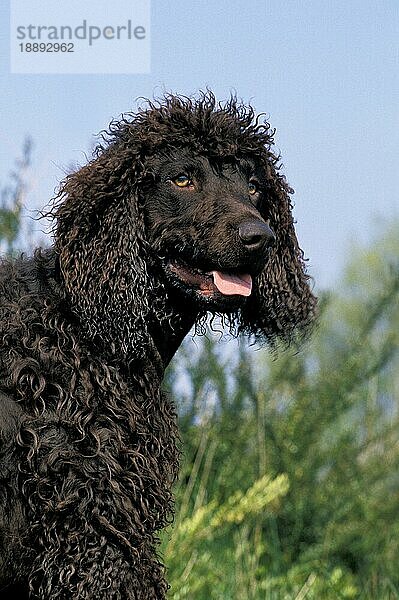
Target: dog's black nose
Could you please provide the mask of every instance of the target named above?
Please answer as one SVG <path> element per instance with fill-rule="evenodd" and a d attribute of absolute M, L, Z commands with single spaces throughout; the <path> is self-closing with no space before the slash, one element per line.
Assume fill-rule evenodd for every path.
<path fill-rule="evenodd" d="M 269 247 L 275 242 L 275 236 L 272 230 L 266 222 L 258 220 L 250 220 L 252 221 L 247 221 L 239 225 L 238 232 L 241 240 L 248 250 L 257 250 L 263 247 Z"/>

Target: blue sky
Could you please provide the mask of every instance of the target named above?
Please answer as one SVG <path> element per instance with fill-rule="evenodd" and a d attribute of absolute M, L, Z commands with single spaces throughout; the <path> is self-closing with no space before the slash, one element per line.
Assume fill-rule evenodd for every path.
<path fill-rule="evenodd" d="M 397 176 L 399 171 L 398 74 L 399 4 L 398 0 L 336 0 L 332 2 L 321 0 L 252 1 L 222 0 L 211 4 L 190 0 L 153 0 L 151 24 L 152 67 L 149 75 L 17 75 L 9 73 L 9 9 L 7 0 L 3 0 L 0 9 L 1 28 L 0 35 L 0 185 L 4 184 L 26 134 L 31 134 L 35 144 L 29 207 L 37 208 L 46 204 L 59 180 L 71 164 L 84 162 L 94 142 L 93 135 L 108 125 L 111 118 L 133 108 L 137 97 L 159 95 L 165 90 L 189 95 L 208 85 L 222 101 L 234 90 L 246 102 L 250 101 L 259 112 L 266 112 L 272 125 L 277 128 L 276 142 L 281 154 L 287 179 L 295 190 L 295 214 L 300 241 L 309 259 L 309 269 L 320 289 L 334 285 L 354 243 L 372 240 L 378 221 L 399 218 L 399 206 Z"/>

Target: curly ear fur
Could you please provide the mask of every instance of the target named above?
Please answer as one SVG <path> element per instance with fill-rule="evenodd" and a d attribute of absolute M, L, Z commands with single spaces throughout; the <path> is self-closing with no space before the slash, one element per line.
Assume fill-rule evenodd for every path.
<path fill-rule="evenodd" d="M 113 146 L 75 173 L 68 176 L 61 188 L 58 197 L 59 203 L 54 212 L 56 220 L 55 243 L 59 256 L 60 266 L 68 296 L 88 335 L 92 338 L 98 337 L 113 352 L 133 353 L 136 357 L 142 354 L 147 341 L 147 317 L 149 312 L 148 291 L 152 286 L 147 273 L 143 216 L 139 206 L 137 184 L 140 162 L 133 149 Z"/>
<path fill-rule="evenodd" d="M 268 178 L 266 192 L 266 203 L 261 209 L 262 216 L 269 221 L 276 237 L 275 243 L 269 253 L 264 269 L 258 277 L 254 291 L 246 305 L 240 312 L 239 332 L 252 333 L 259 342 L 267 342 L 274 346 L 276 341 L 280 340 L 286 344 L 307 334 L 314 320 L 317 301 L 309 286 L 310 277 L 306 274 L 304 255 L 299 246 L 295 232 L 290 195 L 293 191 L 275 168 L 276 160 L 270 160 L 270 156 L 263 159 L 264 167 Z"/>

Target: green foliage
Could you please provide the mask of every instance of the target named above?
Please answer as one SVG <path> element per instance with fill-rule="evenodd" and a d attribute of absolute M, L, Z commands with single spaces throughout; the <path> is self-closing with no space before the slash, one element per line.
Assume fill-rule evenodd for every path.
<path fill-rule="evenodd" d="M 31 162 L 32 141 L 29 137 L 24 142 L 22 159 L 16 160 L 16 168 L 10 174 L 10 183 L 0 189 L 0 241 L 6 253 L 12 253 L 21 227 L 21 213 L 26 192 L 26 174 Z"/>
<path fill-rule="evenodd" d="M 320 322 L 311 341 L 297 353 L 289 350 L 271 358 L 266 350 L 246 349 L 235 342 L 232 349 L 210 337 L 199 344 L 195 353 L 189 340 L 167 378 L 179 403 L 184 454 L 182 473 L 177 489 L 177 516 L 175 526 L 165 535 L 163 548 L 172 584 L 170 599 L 220 599 L 388 599 L 399 598 L 399 397 L 399 228 L 396 223 L 371 249 L 354 249 L 340 291 L 322 297 Z"/>

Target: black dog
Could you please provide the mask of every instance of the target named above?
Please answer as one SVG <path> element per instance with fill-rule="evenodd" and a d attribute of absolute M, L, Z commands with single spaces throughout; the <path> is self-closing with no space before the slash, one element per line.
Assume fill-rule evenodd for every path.
<path fill-rule="evenodd" d="M 314 316 L 315 304 L 294 230 L 288 185 L 278 171 L 278 160 L 272 150 L 272 134 L 267 123 L 259 126 L 250 107 L 240 106 L 234 98 L 222 107 L 209 92 L 194 100 L 171 96 L 113 124 L 103 143 L 98 147 L 91 162 L 65 180 L 54 208 L 54 246 L 29 258 L 3 261 L 0 273 L 1 386 L 0 399 L 0 598 L 16 595 L 49 600 L 164 599 L 167 589 L 163 567 L 156 554 L 156 534 L 172 517 L 171 486 L 177 475 L 178 459 L 175 409 L 159 390 L 164 370 L 189 329 L 210 311 L 226 315 L 232 332 L 253 334 L 261 342 L 291 341 L 306 331 Z"/>

